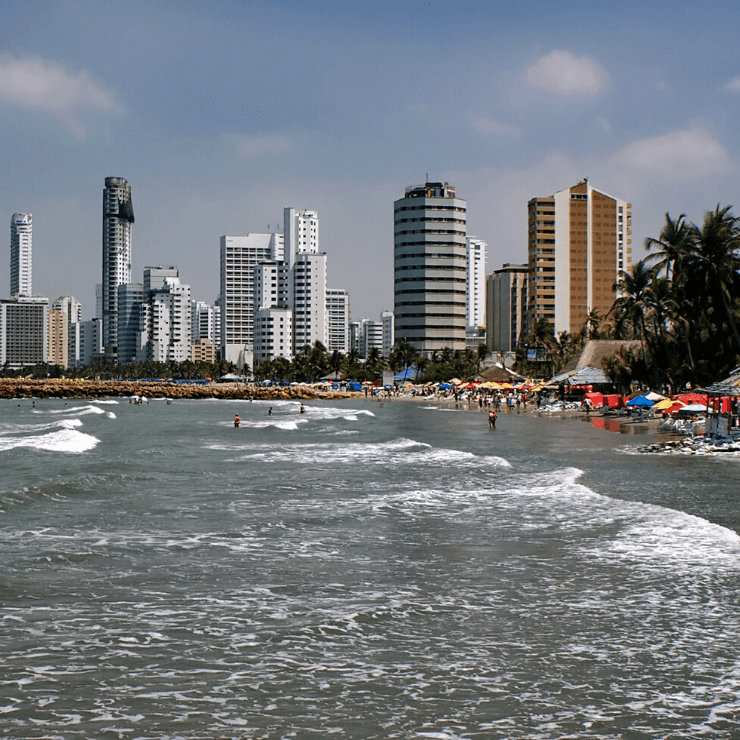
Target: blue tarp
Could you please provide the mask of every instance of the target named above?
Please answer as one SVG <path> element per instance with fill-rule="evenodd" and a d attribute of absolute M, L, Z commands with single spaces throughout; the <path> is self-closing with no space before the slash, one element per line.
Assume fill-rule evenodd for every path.
<path fill-rule="evenodd" d="M 346 387 L 350 390 L 354 390 L 357 391 L 362 390 L 362 384 L 358 382 L 348 382 Z"/>

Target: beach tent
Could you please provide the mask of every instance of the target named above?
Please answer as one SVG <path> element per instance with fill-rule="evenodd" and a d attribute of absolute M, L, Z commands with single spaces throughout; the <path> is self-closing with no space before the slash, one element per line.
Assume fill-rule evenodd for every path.
<path fill-rule="evenodd" d="M 626 406 L 633 408 L 651 408 L 655 405 L 653 401 L 643 395 L 640 395 L 626 402 Z"/>
<path fill-rule="evenodd" d="M 416 377 L 416 367 L 410 366 L 404 370 L 394 375 L 394 381 L 402 381 L 412 379 Z"/>
<path fill-rule="evenodd" d="M 695 392 L 689 392 L 687 393 L 676 395 L 676 399 L 681 401 L 686 404 L 692 404 L 697 403 L 702 404 L 706 406 L 708 398 L 706 394 L 702 394 Z"/>

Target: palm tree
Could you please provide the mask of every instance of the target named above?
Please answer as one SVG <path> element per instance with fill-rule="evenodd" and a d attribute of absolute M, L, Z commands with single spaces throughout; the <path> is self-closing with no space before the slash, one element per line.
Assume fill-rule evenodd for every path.
<path fill-rule="evenodd" d="M 740 270 L 740 224 L 738 218 L 730 213 L 732 206 L 721 207 L 717 205 L 714 211 L 706 213 L 701 228 L 692 223 L 693 247 L 686 258 L 687 278 L 700 294 L 705 294 L 710 300 L 719 298 L 723 306 L 727 325 L 731 328 L 738 352 L 740 352 L 740 338 L 730 305 L 738 286 L 738 270 Z"/>
<path fill-rule="evenodd" d="M 682 214 L 675 220 L 671 219 L 670 214 L 666 212 L 665 217 L 666 221 L 658 239 L 646 238 L 644 244 L 646 250 L 658 249 L 658 251 L 645 258 L 647 262 L 655 261 L 654 268 L 657 274 L 665 267 L 665 277 L 671 279 L 675 268 L 692 249 L 693 231 L 692 226 L 685 221 L 686 215 Z"/>
<path fill-rule="evenodd" d="M 653 271 L 647 264 L 647 260 L 642 260 L 633 265 L 631 272 L 621 271 L 620 278 L 614 286 L 617 297 L 611 310 L 617 314 L 619 322 L 626 320 L 634 327 L 641 338 L 643 343 L 643 358 L 647 363 L 645 348 L 648 338 L 645 321 L 645 314 L 648 309 L 647 295 L 653 276 Z"/>

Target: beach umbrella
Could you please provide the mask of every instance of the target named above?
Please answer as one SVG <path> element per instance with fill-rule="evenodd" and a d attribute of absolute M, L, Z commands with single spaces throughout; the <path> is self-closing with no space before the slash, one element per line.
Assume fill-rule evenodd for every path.
<path fill-rule="evenodd" d="M 652 391 L 647 394 L 646 395 L 645 397 L 652 401 L 657 402 L 666 399 L 666 397 L 655 392 Z"/>
<path fill-rule="evenodd" d="M 688 392 L 690 393 L 681 394 L 677 395 L 676 398 L 686 404 L 692 404 L 697 403 L 702 404 L 706 406 L 707 400 L 707 395 L 694 392 Z"/>
<path fill-rule="evenodd" d="M 707 406 L 699 403 L 694 403 L 684 406 L 679 409 L 679 413 L 685 413 L 689 414 L 704 413 L 707 411 Z"/>
<path fill-rule="evenodd" d="M 655 405 L 653 401 L 643 395 L 640 395 L 626 402 L 626 406 L 636 408 L 651 408 Z"/>
<path fill-rule="evenodd" d="M 653 411 L 661 411 L 665 409 L 669 409 L 678 404 L 677 408 L 684 406 L 683 402 L 672 400 L 674 399 L 666 398 L 655 404 L 652 408 Z"/>

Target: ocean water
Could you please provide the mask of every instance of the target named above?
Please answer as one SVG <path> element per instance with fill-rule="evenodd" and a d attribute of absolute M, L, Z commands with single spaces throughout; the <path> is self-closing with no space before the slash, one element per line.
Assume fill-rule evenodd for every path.
<path fill-rule="evenodd" d="M 478 410 L 443 408 L 432 402 L 307 402 L 305 415 L 294 402 L 155 401 L 138 407 L 123 400 L 79 401 L 0 401 L 0 736 L 4 738 L 397 738 L 546 740 L 592 738 L 740 738 L 740 458 L 641 455 L 636 448 L 652 439 L 639 424 L 596 429 L 588 421 L 501 412 L 495 431 Z M 238 430 L 231 423 L 236 411 L 243 421 Z"/>

